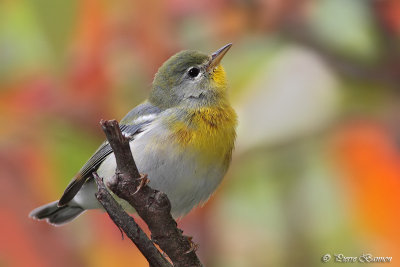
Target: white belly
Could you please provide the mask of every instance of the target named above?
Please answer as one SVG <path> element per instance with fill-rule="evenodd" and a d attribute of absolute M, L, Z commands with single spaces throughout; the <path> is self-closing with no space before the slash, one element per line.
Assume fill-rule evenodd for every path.
<path fill-rule="evenodd" d="M 189 212 L 192 208 L 202 202 L 206 201 L 215 190 L 221 181 L 226 171 L 218 162 L 211 166 L 204 167 L 199 164 L 195 153 L 179 148 L 168 140 L 164 140 L 158 135 L 143 134 L 144 132 L 135 137 L 137 138 L 130 143 L 131 150 L 140 173 L 147 173 L 150 181 L 149 185 L 153 188 L 161 191 L 167 194 L 171 202 L 172 208 L 172 216 L 177 217 L 182 216 Z M 100 205 L 94 197 L 94 193 L 97 189 L 94 183 L 92 182 L 86 184 L 78 193 L 74 200 L 85 209 L 100 208 Z M 110 154 L 103 162 L 96 172 L 106 181 L 112 177 L 115 173 L 116 166 L 114 154 Z M 126 202 L 122 200 L 122 204 L 129 212 L 131 207 Z"/>

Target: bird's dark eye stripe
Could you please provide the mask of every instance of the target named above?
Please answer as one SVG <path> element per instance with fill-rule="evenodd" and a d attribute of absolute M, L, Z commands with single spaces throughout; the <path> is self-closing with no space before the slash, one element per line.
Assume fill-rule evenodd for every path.
<path fill-rule="evenodd" d="M 193 78 L 198 76 L 198 75 L 200 72 L 199 68 L 193 67 L 189 69 L 188 74 L 189 76 Z"/>

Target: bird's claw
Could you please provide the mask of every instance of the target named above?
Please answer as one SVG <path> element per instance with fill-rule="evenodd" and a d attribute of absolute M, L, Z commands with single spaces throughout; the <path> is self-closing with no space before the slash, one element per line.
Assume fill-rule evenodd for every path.
<path fill-rule="evenodd" d="M 187 238 L 189 242 L 190 246 L 190 249 L 183 254 L 187 254 L 192 252 L 196 252 L 199 247 L 200 246 L 192 241 L 193 237 L 189 236 Z"/>
<path fill-rule="evenodd" d="M 136 189 L 136 191 L 132 194 L 135 194 L 142 188 L 150 182 L 150 181 L 147 177 L 149 176 L 146 174 L 141 174 L 141 177 L 137 179 L 139 180 L 139 184 Z"/>

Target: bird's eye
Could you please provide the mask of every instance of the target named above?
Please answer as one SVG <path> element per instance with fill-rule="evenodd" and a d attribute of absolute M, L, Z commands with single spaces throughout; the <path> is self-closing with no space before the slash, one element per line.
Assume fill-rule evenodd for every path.
<path fill-rule="evenodd" d="M 190 77 L 194 78 L 198 76 L 200 72 L 199 68 L 195 67 L 193 67 L 189 69 L 188 74 Z"/>

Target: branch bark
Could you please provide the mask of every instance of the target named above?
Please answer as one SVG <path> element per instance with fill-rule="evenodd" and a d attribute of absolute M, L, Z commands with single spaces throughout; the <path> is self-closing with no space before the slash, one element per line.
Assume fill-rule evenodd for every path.
<path fill-rule="evenodd" d="M 162 251 L 166 253 L 172 262 L 174 266 L 202 266 L 195 252 L 197 246 L 192 242 L 190 237 L 184 236 L 182 230 L 179 229 L 176 222 L 170 214 L 171 208 L 171 204 L 165 193 L 153 189 L 147 185 L 148 182 L 147 175 L 140 175 L 133 158 L 129 144 L 129 139 L 122 134 L 117 121 L 113 120 L 106 121 L 102 120 L 100 123 L 104 131 L 116 157 L 117 169 L 116 174 L 106 184 L 109 189 L 119 197 L 125 200 L 134 207 L 138 214 L 147 224 L 151 233 L 151 242 L 137 224 L 135 223 L 134 219 L 124 212 L 122 208 L 117 204 L 105 187 L 101 178 L 95 176 L 99 190 L 96 196 L 114 222 L 136 245 L 149 262 L 151 266 L 171 266 L 168 262 L 159 252 L 152 242 L 158 245 Z"/>
<path fill-rule="evenodd" d="M 96 197 L 106 210 L 110 217 L 121 231 L 122 231 L 131 239 L 146 258 L 151 266 L 158 267 L 173 267 L 162 255 L 143 231 L 137 224 L 134 219 L 127 214 L 123 209 L 115 200 L 107 190 L 104 184 L 102 179 L 96 173 L 92 173 L 95 179 L 98 187 L 98 192 L 96 193 Z"/>

